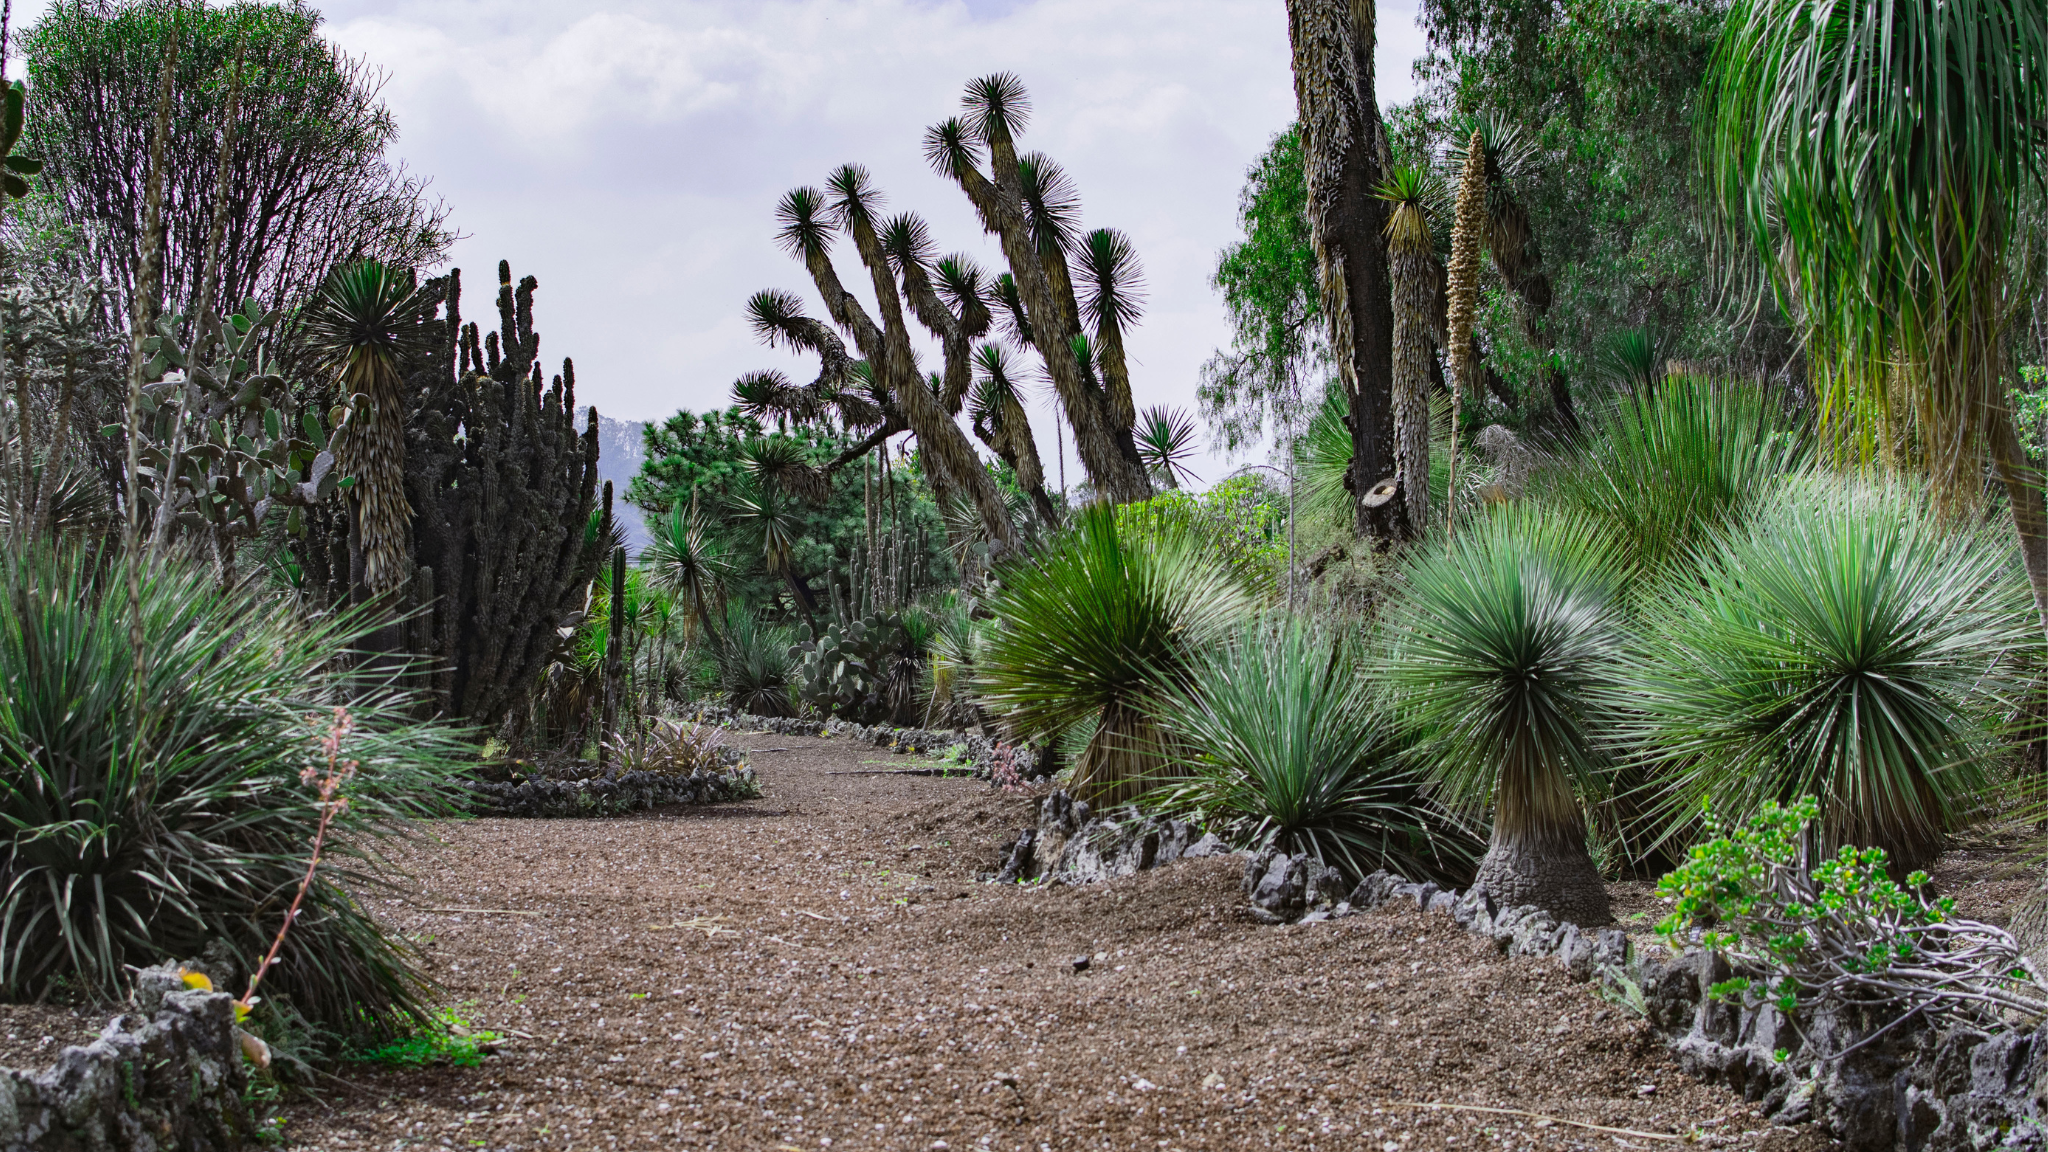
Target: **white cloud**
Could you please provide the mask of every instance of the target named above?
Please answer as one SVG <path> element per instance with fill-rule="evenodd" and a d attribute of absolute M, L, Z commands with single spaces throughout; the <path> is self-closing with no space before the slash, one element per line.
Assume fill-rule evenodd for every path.
<path fill-rule="evenodd" d="M 541 280 L 538 315 L 545 357 L 575 356 L 581 395 L 611 414 L 640 419 L 727 404 L 731 380 L 752 367 L 808 368 L 754 342 L 739 315 L 745 295 L 761 287 L 808 288 L 802 269 L 774 247 L 772 209 L 781 193 L 851 159 L 867 164 L 895 207 L 924 213 L 942 245 L 1000 264 L 957 189 L 926 168 L 919 143 L 924 127 L 954 113 L 967 79 L 1001 69 L 1021 75 L 1036 107 L 1024 145 L 1055 155 L 1081 185 L 1087 224 L 1124 227 L 1138 242 L 1151 291 L 1149 313 L 1130 343 L 1139 402 L 1192 406 L 1197 369 L 1229 335 L 1225 314 L 1208 281 L 1216 251 L 1236 237 L 1235 205 L 1245 169 L 1294 113 L 1284 7 L 1280 0 L 604 0 L 571 4 L 518 0 L 339 0 L 323 5 L 334 42 L 389 71 L 386 95 L 403 133 L 396 152 L 448 199 L 466 237 L 453 254 L 468 276 L 467 313 L 485 313 L 498 258 Z M 1384 100 L 1406 99 L 1421 39 L 1408 4 L 1384 4 L 1378 54 Z M 1033 416 L 1050 460 L 1050 406 Z M 1212 480 L 1228 467 L 1214 458 L 1199 469 Z M 847 253 L 842 275 L 860 273 Z"/>

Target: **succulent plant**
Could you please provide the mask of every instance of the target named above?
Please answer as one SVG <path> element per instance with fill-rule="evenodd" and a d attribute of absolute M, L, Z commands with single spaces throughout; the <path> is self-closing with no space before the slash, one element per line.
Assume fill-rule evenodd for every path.
<path fill-rule="evenodd" d="M 898 718 L 913 711 L 921 656 L 901 613 L 872 613 L 862 618 L 835 621 L 814 638 L 808 626 L 799 630 L 800 641 L 789 650 L 800 700 L 820 713 L 866 723 Z"/>

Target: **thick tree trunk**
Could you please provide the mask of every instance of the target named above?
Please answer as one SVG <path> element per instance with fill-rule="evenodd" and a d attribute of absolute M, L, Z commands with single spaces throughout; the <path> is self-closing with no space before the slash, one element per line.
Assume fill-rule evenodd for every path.
<path fill-rule="evenodd" d="M 1543 834 L 1507 832 L 1498 827 L 1475 879 L 1501 908 L 1534 904 L 1561 920 L 1587 927 L 1608 924 L 1612 917 L 1603 881 L 1585 845 L 1584 827 Z"/>
<path fill-rule="evenodd" d="M 1375 506 L 1367 498 L 1374 485 L 1396 474 L 1392 388 L 1392 315 L 1384 229 L 1386 206 L 1374 193 L 1384 177 L 1387 147 L 1376 99 L 1373 64 L 1375 7 L 1371 0 L 1288 0 L 1289 20 L 1299 115 L 1303 131 L 1309 223 L 1320 270 L 1322 304 L 1330 326 L 1331 350 L 1350 401 L 1353 456 L 1349 475 L 1358 532 L 1384 540 L 1403 537 L 1415 521 L 1399 498 Z"/>
<path fill-rule="evenodd" d="M 1991 414 L 1987 431 L 1994 462 L 2001 480 L 2006 486 L 2025 568 L 2044 635 L 2048 635 L 2048 506 L 2044 506 L 2042 471 L 2028 460 L 2008 412 L 1998 411 Z"/>

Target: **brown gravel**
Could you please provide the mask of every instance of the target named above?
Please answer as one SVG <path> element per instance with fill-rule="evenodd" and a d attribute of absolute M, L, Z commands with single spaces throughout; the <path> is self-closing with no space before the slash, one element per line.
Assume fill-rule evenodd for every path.
<path fill-rule="evenodd" d="M 0 1004 L 0 1067 L 39 1071 L 54 1062 L 64 1047 L 88 1044 L 98 1037 L 111 1017 L 109 1010 L 94 1007 L 41 1004 Z"/>
<path fill-rule="evenodd" d="M 899 766 L 905 761 L 839 741 L 742 734 L 767 793 L 751 803 L 602 821 L 478 821 L 441 826 L 442 844 L 412 854 L 418 890 L 375 908 L 388 925 L 419 942 L 449 1004 L 509 1041 L 479 1069 L 347 1069 L 354 1086 L 293 1107 L 288 1132 L 298 1147 L 889 1149 L 1644 1148 L 1664 1143 L 1526 1116 L 1415 1107 L 1436 1104 L 1516 1109 L 1589 1124 L 1777 1150 L 1826 1146 L 1810 1130 L 1770 1129 L 1734 1095 L 1687 1079 L 1626 1014 L 1537 960 L 1508 961 L 1442 920 L 1391 910 L 1309 926 L 1261 928 L 1240 911 L 1237 860 L 1201 860 L 1087 889 L 996 888 L 973 880 L 1026 818 L 1026 802 L 969 780 L 827 774 Z"/>

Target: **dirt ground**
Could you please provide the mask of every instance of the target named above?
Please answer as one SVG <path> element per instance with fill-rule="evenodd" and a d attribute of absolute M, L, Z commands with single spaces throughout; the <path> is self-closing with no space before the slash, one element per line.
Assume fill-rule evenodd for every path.
<path fill-rule="evenodd" d="M 1768 1127 L 1738 1097 L 1685 1078 L 1626 1013 L 1537 960 L 1507 960 L 1442 919 L 1389 910 L 1309 926 L 1260 927 L 1242 912 L 1237 859 L 1201 860 L 1091 888 L 1041 889 L 974 882 L 1027 817 L 1028 801 L 964 779 L 838 774 L 904 767 L 904 759 L 838 741 L 740 733 L 766 792 L 752 803 L 599 821 L 477 821 L 439 826 L 442 843 L 410 855 L 415 891 L 375 907 L 382 920 L 418 943 L 449 1005 L 507 1040 L 479 1069 L 345 1069 L 350 1085 L 290 1108 L 287 1136 L 298 1148 L 658 1149 L 1191 1149 L 1646 1148 L 1683 1139 L 1774 1150 L 1826 1147 L 1811 1131 Z"/>

